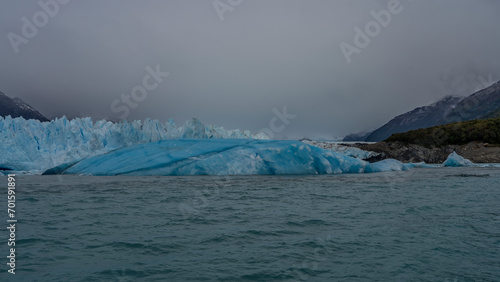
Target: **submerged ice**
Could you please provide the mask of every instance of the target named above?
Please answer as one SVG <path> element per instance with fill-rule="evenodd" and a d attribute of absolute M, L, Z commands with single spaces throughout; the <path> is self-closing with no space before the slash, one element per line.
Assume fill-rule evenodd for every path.
<path fill-rule="evenodd" d="M 201 121 L 194 119 L 187 121 L 183 127 L 176 127 L 172 119 L 165 123 L 156 120 L 147 119 L 143 122 L 139 121 L 115 123 L 103 120 L 94 122 L 89 118 L 80 118 L 69 120 L 64 117 L 47 122 L 41 122 L 37 120 L 26 120 L 22 118 L 12 118 L 8 116 L 4 118 L 0 116 L 0 169 L 7 169 L 21 171 L 42 171 L 60 164 L 74 162 L 91 156 L 108 152 L 117 149 L 133 145 L 171 139 L 190 138 L 208 139 L 212 138 L 255 139 L 268 139 L 265 134 L 253 135 L 249 130 L 227 130 L 221 127 L 213 126 L 205 126 Z"/>
<path fill-rule="evenodd" d="M 68 174 L 95 175 L 257 175 L 312 174 L 355 173 L 365 173 L 408 169 L 405 165 L 398 161 L 390 159 L 373 164 L 335 152 L 308 145 L 298 141 L 254 140 L 229 139 L 223 140 L 211 139 L 185 140 L 167 140 L 144 144 L 140 144 L 120 149 L 104 154 L 91 157 L 73 164 L 67 164 L 48 170 L 45 174 L 55 174 L 59 173 Z"/>

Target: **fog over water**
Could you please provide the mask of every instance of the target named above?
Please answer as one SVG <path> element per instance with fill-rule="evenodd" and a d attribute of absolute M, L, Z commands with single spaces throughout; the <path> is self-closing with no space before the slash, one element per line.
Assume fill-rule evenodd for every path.
<path fill-rule="evenodd" d="M 296 115 L 276 138 L 331 138 L 355 131 L 374 129 L 395 116 L 419 106 L 431 103 L 447 95 L 466 95 L 500 78 L 500 37 L 497 30 L 500 25 L 500 2 L 491 0 L 395 1 L 257 0 L 151 1 L 69 1 L 43 0 L 39 1 L 5 1 L 0 4 L 0 90 L 10 96 L 20 97 L 50 118 L 58 116 L 90 116 L 95 119 L 137 119 L 154 118 L 164 121 L 172 117 L 181 124 L 188 118 L 197 117 L 205 123 L 256 131 L 269 125 L 274 108 Z"/>

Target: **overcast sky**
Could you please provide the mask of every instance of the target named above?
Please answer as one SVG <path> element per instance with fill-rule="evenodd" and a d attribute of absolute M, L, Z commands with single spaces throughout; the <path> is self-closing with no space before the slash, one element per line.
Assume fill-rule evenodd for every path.
<path fill-rule="evenodd" d="M 151 118 L 165 120 L 172 117 L 181 125 L 187 118 L 196 117 L 205 123 L 257 131 L 268 126 L 276 108 L 297 116 L 276 136 L 284 138 L 319 137 L 330 138 L 381 126 L 394 116 L 435 101 L 449 94 L 464 95 L 500 78 L 500 0 L 445 0 L 435 1 L 401 0 L 399 5 L 388 0 L 216 0 L 159 0 L 131 1 L 73 0 L 66 4 L 40 0 L 50 4 L 44 10 L 37 1 L 1 1 L 0 9 L 0 92 L 23 99 L 49 118 L 65 115 L 115 119 L 126 115 L 128 120 Z M 134 89 L 141 100 L 132 107 L 121 101 L 121 95 L 130 95 Z M 355 41 L 356 27 L 364 31 L 368 23 L 369 42 Z M 161 70 L 160 83 L 148 75 L 147 66 Z M 341 47 L 342 42 L 351 52 L 347 59 Z M 376 25 L 373 12 L 381 15 Z M 143 80 L 149 90 L 143 95 Z"/>

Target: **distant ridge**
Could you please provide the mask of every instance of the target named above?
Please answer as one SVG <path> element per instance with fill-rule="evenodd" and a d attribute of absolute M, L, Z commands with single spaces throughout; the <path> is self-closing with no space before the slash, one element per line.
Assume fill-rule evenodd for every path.
<path fill-rule="evenodd" d="M 12 118 L 21 117 L 27 120 L 32 119 L 38 120 L 42 122 L 50 120 L 48 119 L 35 109 L 20 99 L 18 98 L 11 98 L 6 95 L 2 92 L 0 92 L 0 116 L 6 117 L 10 115 Z"/>
<path fill-rule="evenodd" d="M 443 117 L 448 123 L 462 121 L 466 121 L 478 119 L 484 119 L 490 117 L 494 117 L 494 113 L 500 111 L 500 80 L 494 84 L 486 88 L 476 92 L 460 101 L 452 111 Z"/>
<path fill-rule="evenodd" d="M 347 141 L 360 141 L 377 142 L 385 140 L 391 136 L 392 134 L 447 124 L 455 122 L 500 117 L 500 81 L 467 97 L 460 97 L 448 96 L 431 105 L 420 107 L 391 119 L 388 123 L 370 133 L 366 137 L 361 135 L 358 136 L 351 134 L 345 137 L 348 139 L 359 139 L 357 140 L 344 140 Z"/>
<path fill-rule="evenodd" d="M 362 132 L 354 133 L 349 134 L 344 137 L 342 141 L 347 142 L 362 141 L 366 140 L 366 138 L 373 132 L 369 132 L 363 131 Z"/>
<path fill-rule="evenodd" d="M 461 97 L 457 97 L 447 96 L 441 100 L 428 106 L 419 107 L 413 110 L 394 118 L 387 123 L 385 125 L 374 131 L 366 137 L 365 141 L 376 142 L 384 140 L 393 134 L 423 128 L 444 124 L 447 122 L 443 120 L 443 115 L 445 115 L 453 109 L 463 98 Z"/>

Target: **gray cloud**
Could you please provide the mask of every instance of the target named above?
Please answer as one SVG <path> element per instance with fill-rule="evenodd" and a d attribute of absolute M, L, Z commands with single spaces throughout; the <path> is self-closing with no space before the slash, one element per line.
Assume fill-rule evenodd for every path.
<path fill-rule="evenodd" d="M 257 131 L 268 126 L 275 107 L 279 109 L 286 105 L 289 112 L 298 115 L 278 137 L 332 137 L 380 126 L 394 116 L 454 93 L 463 94 L 463 89 L 475 88 L 474 77 L 481 76 L 498 80 L 500 67 L 500 37 L 497 30 L 500 25 L 500 2 L 463 0 L 421 1 L 401 0 L 402 12 L 392 16 L 390 24 L 382 29 L 360 53 L 353 55 L 351 64 L 347 62 L 339 46 L 343 41 L 354 45 L 355 27 L 364 28 L 373 18 L 370 12 L 386 9 L 389 1 L 265 0 L 244 0 L 230 12 L 225 12 L 222 23 L 211 0 L 203 1 L 84 1 L 74 0 L 60 7 L 60 11 L 25 44 L 21 44 L 17 55 L 7 36 L 11 31 L 21 36 L 22 16 L 30 19 L 41 9 L 37 1 L 3 1 L 0 11 L 0 32 L 3 36 L 0 42 L 0 90 L 11 96 L 19 96 L 48 116 L 75 115 L 117 119 L 119 115 L 111 110 L 111 103 L 142 83 L 147 67 L 159 65 L 169 76 L 129 113 L 128 119 L 156 118 L 164 121 L 172 116 L 179 124 L 192 117 L 197 117 L 206 123 Z M 467 76 L 466 86 L 455 81 Z"/>

